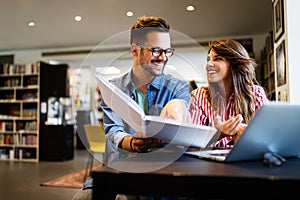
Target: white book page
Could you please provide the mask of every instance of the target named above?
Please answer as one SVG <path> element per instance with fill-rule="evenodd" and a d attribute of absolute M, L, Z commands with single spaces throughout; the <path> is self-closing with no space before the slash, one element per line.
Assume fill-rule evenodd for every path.
<path fill-rule="evenodd" d="M 217 132 L 215 128 L 206 126 L 197 125 L 186 123 L 182 123 L 172 119 L 167 119 L 162 117 L 156 116 L 146 116 L 146 133 L 145 131 L 147 137 L 154 137 L 159 138 L 163 140 L 168 143 L 171 143 L 186 146 L 190 146 L 202 148 L 206 147 L 206 146 Z"/>

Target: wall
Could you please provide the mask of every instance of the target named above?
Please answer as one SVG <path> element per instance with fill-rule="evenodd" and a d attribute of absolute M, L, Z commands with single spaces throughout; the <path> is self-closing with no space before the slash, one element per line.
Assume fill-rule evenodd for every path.
<path fill-rule="evenodd" d="M 286 18 L 285 22 L 286 26 L 287 40 L 287 59 L 289 67 L 289 74 L 288 72 L 289 80 L 289 84 L 290 102 L 292 103 L 296 103 L 300 104 L 300 91 L 299 93 L 300 79 L 299 77 L 300 73 L 299 61 L 300 45 L 300 41 L 299 39 L 300 35 L 299 20 L 300 14 L 299 10 L 300 6 L 300 1 L 296 0 L 285 0 L 284 3 L 285 1 L 286 13 L 285 11 Z"/>
<path fill-rule="evenodd" d="M 84 54 L 65 55 L 43 56 L 42 57 L 42 53 L 47 52 L 56 52 L 78 50 L 78 51 L 87 49 L 89 50 L 95 48 L 88 46 L 82 46 L 84 47 L 71 48 L 49 49 L 44 49 L 28 50 L 5 52 L 1 52 L 0 55 L 13 54 L 15 55 L 15 63 L 18 64 L 30 63 L 38 61 L 43 61 L 48 62 L 51 60 L 56 60 L 65 63 L 69 64 L 70 68 L 75 68 L 96 66 L 106 66 L 112 56 L 107 53 L 103 52 L 93 55 L 97 55 L 96 56 Z M 177 75 L 187 80 L 199 79 L 199 73 L 201 81 L 205 81 L 206 77 L 202 75 L 205 62 L 206 58 L 206 50 L 198 47 L 196 48 L 186 47 L 184 48 L 178 48 L 175 52 L 179 55 L 171 58 L 169 64 L 174 65 L 177 70 Z M 260 57 L 260 51 L 264 45 L 266 36 L 269 33 L 258 35 L 235 36 L 227 37 L 228 38 L 242 39 L 243 38 L 253 38 L 253 45 L 254 53 L 257 59 L 261 58 Z M 130 55 L 126 58 L 122 58 L 123 65 L 129 65 L 125 67 L 131 68 L 131 57 Z M 190 64 L 191 70 L 187 70 L 185 66 Z M 201 41 L 206 41 L 213 40 L 210 37 Z M 90 60 L 86 60 L 88 55 Z M 128 68 L 123 70 L 128 71 Z M 213 38 L 213 39 L 221 39 L 219 38 Z M 81 64 L 86 63 L 83 65 Z"/>
<path fill-rule="evenodd" d="M 121 75 L 127 72 L 132 67 L 132 57 L 129 51 L 129 47 L 125 47 L 127 52 L 118 52 L 114 53 L 108 52 L 101 52 L 89 54 L 58 55 L 48 56 L 41 56 L 46 52 L 80 51 L 88 49 L 92 49 L 95 47 L 83 46 L 82 47 L 72 48 L 49 49 L 27 50 L 8 52 L 1 52 L 0 55 L 14 54 L 16 64 L 32 63 L 39 61 L 49 62 L 55 60 L 70 65 L 70 95 L 72 98 L 73 108 L 76 108 L 75 101 L 77 97 L 75 93 L 79 92 L 81 103 L 78 109 L 88 109 L 86 107 L 95 108 L 95 100 L 94 95 L 97 82 L 93 77 L 93 74 L 96 67 L 104 67 L 112 65 L 119 67 L 121 71 L 120 74 L 104 75 L 106 78 L 110 79 Z M 176 48 L 176 52 L 169 62 L 165 69 L 165 73 L 171 73 L 176 77 L 187 81 L 195 79 L 198 85 L 206 84 L 206 77 L 205 66 L 207 50 L 204 47 L 198 46 L 196 47 L 188 47 Z M 258 58 L 260 58 L 260 51 L 263 47 L 265 40 L 267 34 L 260 34 L 262 35 L 242 36 L 233 36 L 229 38 L 239 39 L 248 38 L 253 38 L 253 43 L 254 55 Z M 210 39 L 204 40 L 209 42 Z M 221 38 L 213 38 L 217 40 Z M 262 71 L 258 69 L 257 72 Z"/>

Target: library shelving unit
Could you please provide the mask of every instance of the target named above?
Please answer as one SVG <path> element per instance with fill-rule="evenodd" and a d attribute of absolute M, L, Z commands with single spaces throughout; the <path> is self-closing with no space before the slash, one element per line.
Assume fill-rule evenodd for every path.
<path fill-rule="evenodd" d="M 273 44 L 275 71 L 275 83 L 276 101 L 285 101 L 290 102 L 290 91 L 291 87 L 290 82 L 291 82 L 290 77 L 291 73 L 289 72 L 290 68 L 289 64 L 287 51 L 288 47 L 287 40 L 288 42 L 287 33 L 287 22 L 286 24 L 287 17 L 286 6 L 287 0 L 273 0 L 272 4 L 273 6 L 273 28 L 274 46 Z"/>
<path fill-rule="evenodd" d="M 0 161 L 5 160 L 38 162 L 39 158 L 38 154 L 39 150 L 39 104 L 39 68 L 38 63 L 34 64 L 28 64 L 24 65 L 14 64 L 0 64 L 0 107 L 1 105 L 0 114 Z"/>
<path fill-rule="evenodd" d="M 273 47 L 274 43 L 273 38 L 273 33 L 271 30 L 269 34 L 266 38 L 264 47 L 261 51 L 261 56 L 262 76 L 262 81 L 261 81 L 264 88 L 267 96 L 269 100 L 276 100 L 275 85 L 275 75 L 274 58 L 274 54 Z"/>
<path fill-rule="evenodd" d="M 265 45 L 261 52 L 262 70 L 263 77 L 262 82 L 267 94 L 268 98 L 273 101 L 290 101 L 290 75 L 288 62 L 287 47 L 287 39 L 286 6 L 286 0 L 272 0 L 273 12 L 273 29 L 270 33 L 266 38 Z"/>

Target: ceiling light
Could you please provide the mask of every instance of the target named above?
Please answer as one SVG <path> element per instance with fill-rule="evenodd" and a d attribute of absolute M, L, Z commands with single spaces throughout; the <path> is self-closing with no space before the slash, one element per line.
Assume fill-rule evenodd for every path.
<path fill-rule="evenodd" d="M 74 19 L 75 21 L 80 22 L 82 19 L 82 17 L 78 15 L 79 16 L 75 16 Z"/>
<path fill-rule="evenodd" d="M 129 17 L 131 17 L 135 14 L 131 11 L 129 11 L 125 14 Z"/>
<path fill-rule="evenodd" d="M 196 10 L 195 9 L 195 6 L 191 5 L 190 5 L 186 7 L 186 10 L 191 12 L 192 11 Z"/>
<path fill-rule="evenodd" d="M 37 24 L 33 21 L 30 21 L 27 23 L 28 27 L 33 27 Z"/>
<path fill-rule="evenodd" d="M 56 65 L 60 64 L 60 62 L 55 60 L 49 60 L 49 64 Z"/>

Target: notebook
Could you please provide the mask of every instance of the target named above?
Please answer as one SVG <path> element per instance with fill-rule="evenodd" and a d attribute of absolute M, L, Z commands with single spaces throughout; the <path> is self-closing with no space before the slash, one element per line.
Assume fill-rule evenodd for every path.
<path fill-rule="evenodd" d="M 268 152 L 273 152 L 284 157 L 296 157 L 300 155 L 300 105 L 293 104 L 282 102 L 271 102 L 266 104 L 259 109 L 252 120 L 232 149 L 189 151 L 184 152 L 188 155 L 195 156 L 201 158 L 225 162 L 243 161 L 263 159 L 264 154 Z"/>
<path fill-rule="evenodd" d="M 99 74 L 97 74 L 98 82 L 102 97 L 107 106 L 108 106 L 121 118 L 138 132 L 142 132 L 146 134 L 146 137 L 155 137 L 164 140 L 164 142 L 169 143 L 185 146 L 190 146 L 204 148 L 211 140 L 211 139 L 216 137 L 216 134 L 219 134 L 216 129 L 212 127 L 190 124 L 186 123 L 182 123 L 172 119 L 167 119 L 162 117 L 146 115 L 139 105 L 126 94 Z"/>

